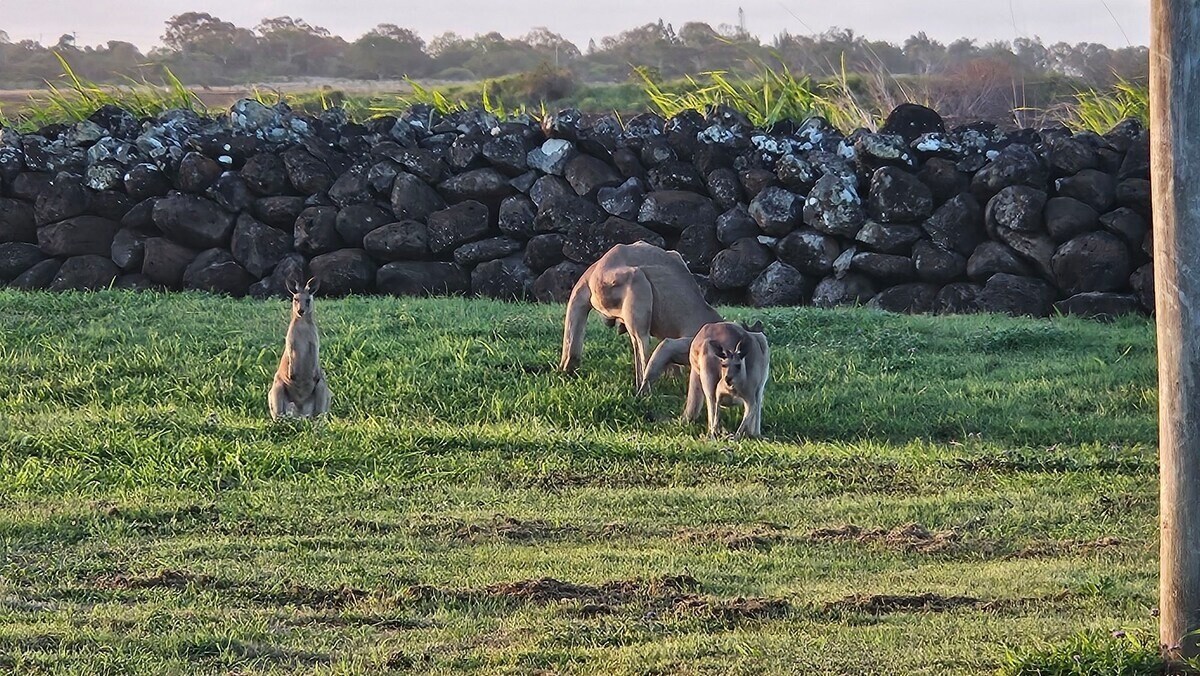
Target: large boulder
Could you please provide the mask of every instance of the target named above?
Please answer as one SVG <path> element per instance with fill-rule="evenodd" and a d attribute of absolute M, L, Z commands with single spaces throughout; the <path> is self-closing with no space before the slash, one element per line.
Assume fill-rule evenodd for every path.
<path fill-rule="evenodd" d="M 691 271 L 699 273 L 708 273 L 713 259 L 722 250 L 722 246 L 717 237 L 716 226 L 711 224 L 701 223 L 690 226 L 684 230 L 674 248 L 684 259 Z"/>
<path fill-rule="evenodd" d="M 145 240 L 151 236 L 142 231 L 129 228 L 122 228 L 114 236 L 110 250 L 110 257 L 123 272 L 136 272 L 141 270 L 144 258 L 144 248 Z"/>
<path fill-rule="evenodd" d="M 159 200 L 154 204 L 153 215 L 155 225 L 164 233 L 181 244 L 200 249 L 219 247 L 227 245 L 234 226 L 235 216 L 211 201 L 196 195 L 174 194 Z"/>
<path fill-rule="evenodd" d="M 1044 190 L 1049 180 L 1049 172 L 1041 160 L 1027 144 L 1012 144 L 1001 150 L 994 159 L 976 173 L 971 184 L 972 192 L 982 201 L 986 201 L 1006 187 L 1017 185 L 1023 185 Z"/>
<path fill-rule="evenodd" d="M 921 281 L 943 284 L 964 277 L 968 260 L 960 254 L 942 248 L 928 240 L 922 240 L 914 245 L 912 249 L 912 258 L 917 276 Z"/>
<path fill-rule="evenodd" d="M 0 284 L 8 283 L 46 258 L 37 245 L 23 242 L 0 243 Z"/>
<path fill-rule="evenodd" d="M 665 249 L 665 243 L 662 237 L 653 231 L 634 223 L 613 216 L 602 222 L 572 226 L 565 236 L 562 250 L 567 259 L 579 263 L 589 264 L 600 258 L 610 249 L 618 244 L 632 244 L 641 240 Z"/>
<path fill-rule="evenodd" d="M 1110 321 L 1122 315 L 1142 313 L 1142 306 L 1137 296 L 1132 294 L 1123 294 L 1107 292 L 1083 292 L 1069 297 L 1054 304 L 1054 311 L 1063 314 Z"/>
<path fill-rule="evenodd" d="M 1031 263 L 1038 274 L 1047 279 L 1052 279 L 1054 275 L 1051 262 L 1055 252 L 1055 243 L 1048 235 L 1038 232 L 1034 233 L 998 228 L 996 234 L 999 240 L 1021 255 L 1024 259 Z"/>
<path fill-rule="evenodd" d="M 39 247 L 45 255 L 60 257 L 90 255 L 109 256 L 115 235 L 120 228 L 119 224 L 113 221 L 95 216 L 78 216 L 39 228 L 37 234 Z"/>
<path fill-rule="evenodd" d="M 1064 242 L 1078 235 L 1098 229 L 1099 214 L 1096 210 L 1084 203 L 1070 197 L 1057 197 L 1049 199 L 1046 203 L 1044 213 L 1047 233 L 1057 242 Z"/>
<path fill-rule="evenodd" d="M 940 315 L 945 314 L 968 314 L 980 311 L 979 297 L 982 292 L 983 287 L 977 284 L 964 282 L 948 284 L 938 291 L 933 307 L 933 312 Z"/>
<path fill-rule="evenodd" d="M 570 193 L 559 195 L 553 195 L 542 200 L 534 220 L 534 230 L 538 233 L 548 233 L 552 232 L 565 233 L 575 228 L 592 225 L 605 220 L 606 214 L 590 201 Z"/>
<path fill-rule="evenodd" d="M 440 194 L 419 178 L 411 174 L 401 173 L 396 177 L 390 197 L 393 213 L 398 220 L 415 220 L 424 222 L 429 215 L 446 207 L 445 201 Z"/>
<path fill-rule="evenodd" d="M 33 207 L 16 199 L 0 198 L 0 242 L 36 242 L 37 224 L 35 219 Z"/>
<path fill-rule="evenodd" d="M 622 177 L 612 167 L 602 160 L 585 154 L 576 157 L 568 163 L 564 177 L 579 196 L 589 198 L 595 198 L 600 189 L 619 186 L 623 181 Z"/>
<path fill-rule="evenodd" d="M 86 214 L 90 203 L 90 194 L 78 177 L 64 172 L 54 177 L 36 197 L 34 211 L 37 224 L 44 225 Z"/>
<path fill-rule="evenodd" d="M 893 223 L 918 223 L 930 216 L 933 209 L 933 196 L 931 190 L 914 175 L 897 167 L 880 167 L 872 175 L 869 191 L 868 210 L 870 216 L 882 222 Z"/>
<path fill-rule="evenodd" d="M 1040 189 L 1017 185 L 1004 188 L 988 201 L 985 214 L 986 222 L 990 232 L 1003 228 L 1023 232 L 1036 232 L 1043 229 L 1043 214 L 1047 201 L 1047 194 Z"/>
<path fill-rule="evenodd" d="M 200 252 L 185 269 L 182 279 L 184 289 L 199 290 L 238 297 L 246 295 L 255 278 L 234 260 L 230 252 L 223 249 L 215 248 Z"/>
<path fill-rule="evenodd" d="M 1125 207 L 1120 207 L 1099 217 L 1100 224 L 1105 229 L 1121 237 L 1131 250 L 1136 251 L 1140 248 L 1148 232 L 1149 228 L 1145 220 L 1135 210 Z"/>
<path fill-rule="evenodd" d="M 1121 290 L 1127 288 L 1130 275 L 1132 271 L 1128 248 L 1116 235 L 1101 231 L 1081 235 L 1064 244 L 1054 253 L 1052 263 L 1055 278 L 1059 287 L 1070 296 L 1085 292 L 1100 292 Z"/>
<path fill-rule="evenodd" d="M 379 292 L 396 296 L 418 296 L 464 294 L 470 290 L 470 277 L 465 270 L 453 263 L 420 261 L 390 262 L 379 269 L 376 280 L 376 286 Z"/>
<path fill-rule="evenodd" d="M 198 194 L 203 193 L 213 185 L 223 172 L 222 167 L 215 161 L 197 152 L 189 152 L 182 159 L 176 172 L 175 181 L 176 187 L 183 192 Z"/>
<path fill-rule="evenodd" d="M 839 176 L 832 174 L 827 174 L 819 178 L 806 200 L 803 212 L 804 222 L 811 227 L 827 234 L 852 238 L 857 235 L 866 219 L 862 201 L 854 184 Z"/>
<path fill-rule="evenodd" d="M 20 290 L 39 290 L 48 289 L 56 277 L 61 267 L 62 263 L 56 259 L 46 259 L 34 265 L 13 279 L 9 285 L 12 288 Z"/>
<path fill-rule="evenodd" d="M 763 233 L 771 236 L 780 237 L 787 235 L 803 222 L 804 200 L 799 196 L 782 188 L 772 186 L 763 190 L 751 202 L 748 211 Z"/>
<path fill-rule="evenodd" d="M 107 288 L 113 284 L 120 272 L 114 263 L 106 257 L 97 255 L 83 255 L 67 258 L 59 268 L 56 275 L 48 288 L 54 291 L 66 291 L 70 290 L 91 291 Z"/>
<path fill-rule="evenodd" d="M 328 191 L 334 183 L 335 176 L 326 163 L 315 157 L 303 147 L 296 146 L 281 154 L 287 178 L 289 182 L 297 192 L 306 195 L 316 194 Z"/>
<path fill-rule="evenodd" d="M 294 226 L 302 213 L 309 205 L 302 197 L 284 196 L 258 198 L 253 204 L 251 210 L 254 216 L 270 226 L 285 230 L 291 230 Z"/>
<path fill-rule="evenodd" d="M 709 198 L 691 192 L 667 190 L 650 192 L 646 195 L 638 213 L 638 222 L 647 226 L 669 232 L 680 233 L 689 226 L 702 223 L 715 224 L 717 216 L 716 210 Z"/>
<path fill-rule="evenodd" d="M 474 294 L 502 300 L 521 300 L 529 298 L 532 294 L 534 283 L 537 277 L 524 263 L 520 256 L 512 256 L 503 259 L 488 261 L 477 266 L 471 273 L 471 289 Z"/>
<path fill-rule="evenodd" d="M 448 202 L 453 203 L 466 201 L 489 202 L 497 202 L 501 199 L 514 193 L 515 189 L 504 175 L 495 169 L 489 167 L 469 171 L 452 177 L 442 182 L 438 187 Z"/>
<path fill-rule="evenodd" d="M 970 193 L 959 193 L 940 206 L 922 225 L 934 243 L 945 249 L 964 255 L 970 255 L 985 238 L 984 211 L 975 198 Z"/>
<path fill-rule="evenodd" d="M 464 267 L 470 267 L 484 262 L 507 257 L 522 250 L 522 244 L 519 240 L 506 236 L 499 236 L 473 242 L 464 245 L 454 250 L 453 257 L 457 264 Z"/>
<path fill-rule="evenodd" d="M 427 258 L 429 254 L 427 225 L 417 221 L 407 220 L 381 226 L 367 234 L 363 239 L 363 247 L 375 259 L 387 262 L 406 260 L 419 260 Z"/>
<path fill-rule="evenodd" d="M 827 277 L 819 282 L 814 290 L 812 299 L 813 305 L 823 308 L 829 308 L 848 305 L 860 305 L 870 300 L 876 294 L 876 285 L 871 279 L 863 275 L 855 273 L 848 273 L 840 277 Z"/>
<path fill-rule="evenodd" d="M 751 284 L 748 291 L 749 302 L 755 307 L 788 306 L 806 305 L 809 301 L 816 283 L 815 279 L 807 277 L 794 268 L 780 261 L 773 261 Z"/>
<path fill-rule="evenodd" d="M 238 219 L 231 239 L 231 252 L 235 261 L 257 279 L 263 278 L 287 255 L 292 251 L 293 237 L 285 232 L 263 224 L 248 214 L 242 214 Z"/>
<path fill-rule="evenodd" d="M 745 198 L 738 174 L 730 167 L 721 167 L 710 172 L 705 179 L 705 183 L 708 193 L 712 198 L 718 209 L 729 210 L 741 203 Z"/>
<path fill-rule="evenodd" d="M 774 259 L 771 250 L 753 238 L 746 238 L 736 242 L 716 256 L 711 263 L 710 280 L 716 289 L 729 290 L 746 288 L 761 274 Z"/>
<path fill-rule="evenodd" d="M 911 143 L 923 134 L 928 133 L 945 131 L 945 125 L 940 115 L 935 111 L 927 107 L 911 103 L 902 103 L 891 111 L 880 130 L 881 133 L 898 135 L 903 138 L 906 143 Z"/>
<path fill-rule="evenodd" d="M 889 254 L 905 254 L 909 252 L 914 244 L 925 235 L 921 227 L 912 225 L 890 224 L 880 223 L 872 220 L 867 222 L 854 239 L 870 251 Z"/>
<path fill-rule="evenodd" d="M 1143 309 L 1151 314 L 1155 311 L 1155 292 L 1154 269 L 1152 263 L 1147 263 L 1134 271 L 1130 279 L 1131 286 Z"/>
<path fill-rule="evenodd" d="M 739 204 L 718 216 L 716 223 L 716 232 L 718 240 L 725 245 L 729 245 L 736 241 L 745 237 L 756 237 L 762 233 L 758 225 L 745 206 Z"/>
<path fill-rule="evenodd" d="M 535 224 L 537 213 L 537 206 L 526 195 L 514 195 L 504 199 L 499 206 L 498 224 L 499 228 L 504 234 L 521 239 L 531 239 L 536 235 Z"/>
<path fill-rule="evenodd" d="M 957 168 L 956 163 L 948 159 L 933 157 L 926 161 L 917 175 L 924 184 L 929 187 L 935 204 L 940 205 L 956 195 L 965 192 L 969 189 L 970 182 L 967 174 Z"/>
<path fill-rule="evenodd" d="M 897 313 L 918 314 L 927 314 L 933 312 L 939 288 L 937 285 L 926 283 L 910 283 L 890 287 L 879 292 L 868 301 L 867 306 L 871 308 Z"/>
<path fill-rule="evenodd" d="M 467 200 L 429 215 L 427 223 L 429 249 L 436 254 L 442 254 L 453 250 L 466 243 L 486 237 L 489 232 L 489 215 L 487 207 L 479 201 Z"/>
<path fill-rule="evenodd" d="M 365 250 L 359 249 L 343 249 L 314 257 L 309 264 L 311 276 L 320 282 L 320 293 L 324 296 L 343 296 L 353 294 L 363 294 L 369 292 L 375 284 L 377 267 Z"/>
<path fill-rule="evenodd" d="M 564 260 L 541 273 L 535 281 L 532 288 L 533 297 L 539 302 L 546 303 L 566 303 L 569 299 L 574 286 L 587 269 L 584 265 Z"/>
<path fill-rule="evenodd" d="M 535 272 L 541 272 L 550 268 L 565 260 L 564 247 L 566 240 L 565 236 L 557 233 L 547 233 L 549 234 L 538 235 L 526 242 L 524 249 L 523 260 L 528 267 Z"/>
<path fill-rule="evenodd" d="M 781 261 L 805 274 L 818 277 L 826 275 L 833 271 L 834 262 L 842 253 L 841 247 L 836 238 L 813 230 L 797 230 L 779 241 L 776 248 L 776 254 Z"/>
<path fill-rule="evenodd" d="M 629 178 L 616 187 L 601 187 L 597 192 L 597 200 L 602 209 L 610 215 L 629 220 L 636 219 L 642 203 L 645 191 L 641 181 L 637 178 Z"/>
<path fill-rule="evenodd" d="M 304 209 L 296 220 L 293 233 L 294 248 L 299 252 L 309 255 L 316 255 L 330 252 L 342 247 L 342 242 L 336 227 L 338 208 L 330 206 L 315 206 Z"/>
<path fill-rule="evenodd" d="M 286 194 L 288 190 L 288 180 L 286 168 L 283 160 L 273 153 L 263 152 L 247 160 L 240 171 L 240 175 L 254 193 L 260 196 L 277 196 Z"/>
<path fill-rule="evenodd" d="M 169 289 L 177 289 L 181 287 L 184 273 L 188 266 L 195 258 L 198 252 L 162 237 L 153 237 L 146 240 L 144 246 L 142 273 L 153 282 Z"/>
<path fill-rule="evenodd" d="M 999 242 L 988 241 L 982 243 L 971 255 L 967 262 L 966 272 L 969 279 L 978 282 L 985 282 L 994 275 L 1000 273 L 1023 277 L 1032 275 L 1032 269 L 1016 252 L 1006 245 Z"/>
<path fill-rule="evenodd" d="M 1072 197 L 1086 204 L 1101 213 L 1106 211 L 1116 202 L 1116 194 L 1117 182 L 1115 178 L 1104 172 L 1094 169 L 1086 169 L 1073 176 L 1063 178 L 1056 180 L 1056 188 L 1059 196 Z"/>
<path fill-rule="evenodd" d="M 378 228 L 394 221 L 391 214 L 383 208 L 372 203 L 360 203 L 343 208 L 339 211 L 335 224 L 337 230 L 343 241 L 352 247 L 361 247 L 365 235 Z"/>
<path fill-rule="evenodd" d="M 859 252 L 854 255 L 851 261 L 850 270 L 866 275 L 874 279 L 882 281 L 885 285 L 898 284 L 913 280 L 915 273 L 914 263 L 912 257 L 868 252 Z"/>
<path fill-rule="evenodd" d="M 999 273 L 991 276 L 978 296 L 979 307 L 982 311 L 1007 314 L 1016 316 L 1023 315 L 1038 317 L 1048 316 L 1052 309 L 1056 294 L 1054 288 L 1041 279 L 1011 275 L 1006 273 Z"/>
<path fill-rule="evenodd" d="M 269 276 L 251 285 L 248 294 L 253 297 L 261 299 L 272 298 L 290 299 L 292 294 L 287 287 L 291 285 L 301 284 L 309 278 L 306 272 L 306 262 L 302 254 L 292 253 L 284 257 L 275 267 Z"/>

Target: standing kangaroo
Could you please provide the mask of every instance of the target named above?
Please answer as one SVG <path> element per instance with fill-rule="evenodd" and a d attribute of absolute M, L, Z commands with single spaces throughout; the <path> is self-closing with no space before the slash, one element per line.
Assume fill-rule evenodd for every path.
<path fill-rule="evenodd" d="M 650 337 L 670 339 L 691 338 L 704 324 L 721 321 L 721 317 L 704 299 L 702 292 L 680 255 L 643 242 L 616 245 L 587 269 L 573 288 L 567 307 L 560 370 L 570 372 L 577 368 L 581 358 L 587 316 L 593 308 L 602 315 L 610 326 L 616 324 L 630 335 L 633 348 L 634 385 L 639 394 L 646 394 L 652 381 L 647 379 Z"/>
<path fill-rule="evenodd" d="M 709 435 L 716 438 L 720 431 L 720 406 L 727 401 L 741 402 L 744 409 L 743 419 L 734 436 L 735 439 L 761 437 L 762 406 L 765 386 L 769 373 L 769 347 L 760 322 L 751 327 L 728 322 L 709 323 L 699 331 L 691 343 L 689 387 L 683 416 L 686 421 L 695 421 L 699 416 L 702 401 L 707 407 Z"/>
<path fill-rule="evenodd" d="M 302 289 L 288 280 L 287 289 L 293 294 L 291 320 L 287 332 L 284 350 L 268 399 L 271 416 L 275 419 L 292 416 L 309 418 L 326 414 L 329 409 L 331 394 L 319 358 L 319 339 L 313 307 L 313 295 L 320 285 L 311 278 Z"/>

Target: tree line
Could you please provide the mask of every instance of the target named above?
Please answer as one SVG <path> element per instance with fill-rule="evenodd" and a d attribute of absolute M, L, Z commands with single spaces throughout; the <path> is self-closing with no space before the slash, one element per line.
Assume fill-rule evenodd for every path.
<path fill-rule="evenodd" d="M 1104 86 L 1119 78 L 1141 80 L 1148 72 L 1148 48 L 1140 46 L 1113 48 L 1097 43 L 1043 43 L 1038 37 L 985 43 L 964 37 L 946 44 L 919 33 L 899 44 L 869 39 L 849 29 L 832 29 L 817 35 L 778 34 L 767 42 L 735 26 L 688 22 L 677 28 L 663 21 L 645 24 L 581 47 L 544 27 L 515 38 L 493 32 L 467 37 L 448 31 L 427 41 L 411 29 L 383 23 L 352 42 L 301 19 L 287 16 L 265 19 L 253 28 L 241 27 L 205 12 L 186 12 L 168 19 L 159 46 L 145 53 L 129 42 L 114 41 L 92 46 L 78 45 L 72 35 L 64 35 L 52 46 L 29 40 L 14 42 L 0 29 L 0 84 L 29 86 L 57 77 L 63 71 L 54 53 L 61 54 L 78 74 L 97 82 L 118 81 L 130 76 L 157 77 L 164 65 L 187 84 L 214 85 L 300 77 L 375 79 L 415 78 L 449 80 L 480 80 L 548 68 L 585 82 L 617 82 L 627 80 L 634 65 L 666 80 L 712 70 L 756 72 L 765 64 L 780 65 L 820 79 L 844 73 L 883 73 L 896 76 L 943 76 L 969 80 L 1000 75 L 1016 77 L 1065 76 L 1089 86 Z"/>

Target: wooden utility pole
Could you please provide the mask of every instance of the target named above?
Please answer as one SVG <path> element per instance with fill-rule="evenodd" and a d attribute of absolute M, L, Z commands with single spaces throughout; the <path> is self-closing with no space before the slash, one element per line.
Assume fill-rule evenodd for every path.
<path fill-rule="evenodd" d="M 1200 642 L 1194 632 L 1200 628 L 1200 0 L 1152 0 L 1150 63 L 1151 153 L 1159 390 L 1160 521 L 1160 639 L 1169 657 L 1190 657 L 1200 654 Z"/>

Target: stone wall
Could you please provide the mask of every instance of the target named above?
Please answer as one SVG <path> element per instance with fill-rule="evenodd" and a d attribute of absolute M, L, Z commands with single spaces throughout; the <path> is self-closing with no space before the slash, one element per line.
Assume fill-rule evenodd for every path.
<path fill-rule="evenodd" d="M 530 120 L 499 121 L 480 109 L 445 115 L 419 105 L 402 117 L 351 123 L 337 110 L 315 119 L 244 99 L 218 119 L 177 110 L 143 121 L 118 108 L 102 108 L 87 121 L 23 135 L 7 129 L 0 137 L 0 283 L 23 289 L 167 288 L 267 297 L 283 294 L 286 278 L 316 276 L 327 295 L 380 293 L 402 295 L 466 293 L 495 297 L 562 301 L 585 267 L 616 243 L 642 240 L 679 251 L 714 302 L 729 304 L 833 306 L 856 303 L 897 311 L 950 313 L 982 310 L 1041 316 L 1061 312 L 1100 316 L 1151 310 L 1149 132 L 1130 120 L 1103 136 L 1057 128 L 1005 132 L 983 123 L 947 131 L 935 111 L 909 104 L 896 108 L 879 134 L 860 129 L 847 136 L 817 118 L 758 130 L 734 110 L 685 113 L 668 120 L 647 113 L 627 120 L 563 110 L 538 125 Z"/>

